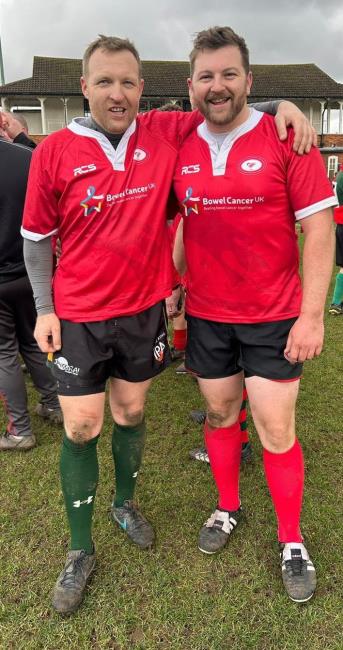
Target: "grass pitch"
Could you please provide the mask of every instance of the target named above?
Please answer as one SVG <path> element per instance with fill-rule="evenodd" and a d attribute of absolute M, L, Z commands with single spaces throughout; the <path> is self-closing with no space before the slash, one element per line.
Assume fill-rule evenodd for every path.
<path fill-rule="evenodd" d="M 190 377 L 175 375 L 175 364 L 154 382 L 147 405 L 148 438 L 144 464 L 138 482 L 137 497 L 139 504 L 157 531 L 156 549 L 147 552 L 136 549 L 110 521 L 109 511 L 113 490 L 113 468 L 110 444 L 111 423 L 108 410 L 99 446 L 100 482 L 96 500 L 94 532 L 98 561 L 97 569 L 82 607 L 71 618 L 60 618 L 50 607 L 50 591 L 64 562 L 68 539 L 58 472 L 61 432 L 33 414 L 38 397 L 27 379 L 33 427 L 38 439 L 38 447 L 27 453 L 2 453 L 0 457 L 1 494 L 0 521 L 0 650 L 281 650 L 343 650 L 343 595 L 342 468 L 342 383 L 343 317 L 327 316 L 325 350 L 319 359 L 306 364 L 297 410 L 298 435 L 303 445 L 307 472 L 302 523 L 307 545 L 317 568 L 318 588 L 314 599 L 304 607 L 291 603 L 283 591 L 279 567 L 275 520 L 263 473 L 260 446 L 250 421 L 255 461 L 242 469 L 241 488 L 245 518 L 222 553 L 210 558 L 197 550 L 198 530 L 215 506 L 216 496 L 209 468 L 205 464 L 189 460 L 188 451 L 202 440 L 201 428 L 189 420 L 189 411 L 201 404 L 196 384 Z M 0 423 L 5 426 L 5 416 L 0 412 Z"/>

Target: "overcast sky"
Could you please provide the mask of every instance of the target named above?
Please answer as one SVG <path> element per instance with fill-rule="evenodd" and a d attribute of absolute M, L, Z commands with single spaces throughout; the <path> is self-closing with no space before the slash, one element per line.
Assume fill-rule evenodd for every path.
<path fill-rule="evenodd" d="M 120 0 L 44 0 L 0 0 L 0 29 L 6 82 L 32 76 L 32 60 L 34 55 L 61 57 L 81 58 L 86 45 L 100 33 L 131 38 L 135 43 L 143 59 L 162 59 L 185 60 L 191 48 L 192 34 L 211 25 L 228 25 L 245 37 L 250 51 L 252 63 L 315 63 L 337 81 L 343 82 L 343 0 L 246 0 Z"/>

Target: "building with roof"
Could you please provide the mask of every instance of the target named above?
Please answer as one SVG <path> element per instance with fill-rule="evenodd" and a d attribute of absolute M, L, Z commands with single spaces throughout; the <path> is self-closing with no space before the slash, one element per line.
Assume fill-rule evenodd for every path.
<path fill-rule="evenodd" d="M 311 63 L 306 64 L 252 65 L 253 83 L 250 101 L 262 101 L 274 99 L 288 99 L 294 102 L 305 114 L 320 136 L 320 146 L 330 148 L 326 156 L 329 174 L 334 173 L 339 163 L 343 163 L 343 153 L 333 151 L 337 147 L 343 147 L 343 84 L 336 82 L 316 65 Z M 62 128 L 74 117 L 87 114 L 89 107 L 81 92 L 80 81 L 82 63 L 80 59 L 72 59 L 35 56 L 33 62 L 33 72 L 31 77 L 0 86 L 1 105 L 3 109 L 22 112 L 27 120 L 30 132 L 37 141 L 47 134 Z M 184 110 L 190 110 L 190 105 L 186 80 L 189 73 L 189 63 L 181 61 L 143 61 L 144 90 L 140 106 L 141 111 L 157 108 L 168 102 L 178 103 Z"/>

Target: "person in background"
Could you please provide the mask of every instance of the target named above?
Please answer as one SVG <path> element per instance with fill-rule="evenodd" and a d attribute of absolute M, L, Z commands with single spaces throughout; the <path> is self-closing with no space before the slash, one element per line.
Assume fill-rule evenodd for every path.
<path fill-rule="evenodd" d="M 0 451 L 27 451 L 36 445 L 36 438 L 32 430 L 28 409 L 25 383 L 18 356 L 19 352 L 25 362 L 35 386 L 41 396 L 41 400 L 36 409 L 37 414 L 55 423 L 61 424 L 62 418 L 56 391 L 56 383 L 46 365 L 46 361 L 33 336 L 36 318 L 36 313 L 32 290 L 26 271 L 23 256 L 23 242 L 20 232 L 31 153 L 30 149 L 12 143 L 5 139 L 0 138 L 0 394 L 8 416 L 7 430 L 0 438 Z M 4 115 L 0 111 L 0 126 Z"/>
<path fill-rule="evenodd" d="M 2 127 L 7 134 L 7 136 L 11 139 L 13 143 L 17 144 L 21 144 L 30 148 L 35 149 L 37 145 L 29 136 L 27 122 L 24 116 L 20 113 L 14 113 L 10 111 L 1 111 L 2 117 Z"/>
<path fill-rule="evenodd" d="M 329 313 L 335 315 L 343 315 L 343 172 L 341 169 L 336 176 L 336 186 L 335 190 L 339 206 L 334 209 L 334 219 L 336 223 L 336 229 L 335 233 L 336 243 L 336 266 L 340 267 L 336 276 L 334 290 L 332 298 L 332 302 L 329 308 Z"/>

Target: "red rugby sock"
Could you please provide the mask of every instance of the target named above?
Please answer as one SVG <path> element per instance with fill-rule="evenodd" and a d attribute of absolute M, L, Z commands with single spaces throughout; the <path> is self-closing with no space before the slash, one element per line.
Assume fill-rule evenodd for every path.
<path fill-rule="evenodd" d="M 183 329 L 174 329 L 173 332 L 173 347 L 177 350 L 181 350 L 179 351 L 185 350 L 187 341 L 187 328 Z"/>
<path fill-rule="evenodd" d="M 212 429 L 206 421 L 204 427 L 205 444 L 209 456 L 212 473 L 218 490 L 219 496 L 218 503 L 219 507 L 225 510 L 234 511 L 238 509 L 240 505 L 239 492 L 239 476 L 241 445 L 241 434 L 239 422 L 229 427 Z"/>
<path fill-rule="evenodd" d="M 302 537 L 300 529 L 300 518 L 302 503 L 304 479 L 304 466 L 302 450 L 301 446 L 297 438 L 292 448 L 285 453 L 277 454 L 268 451 L 264 449 L 263 453 L 265 474 L 277 517 L 278 523 L 278 538 L 280 542 L 302 542 Z"/>

